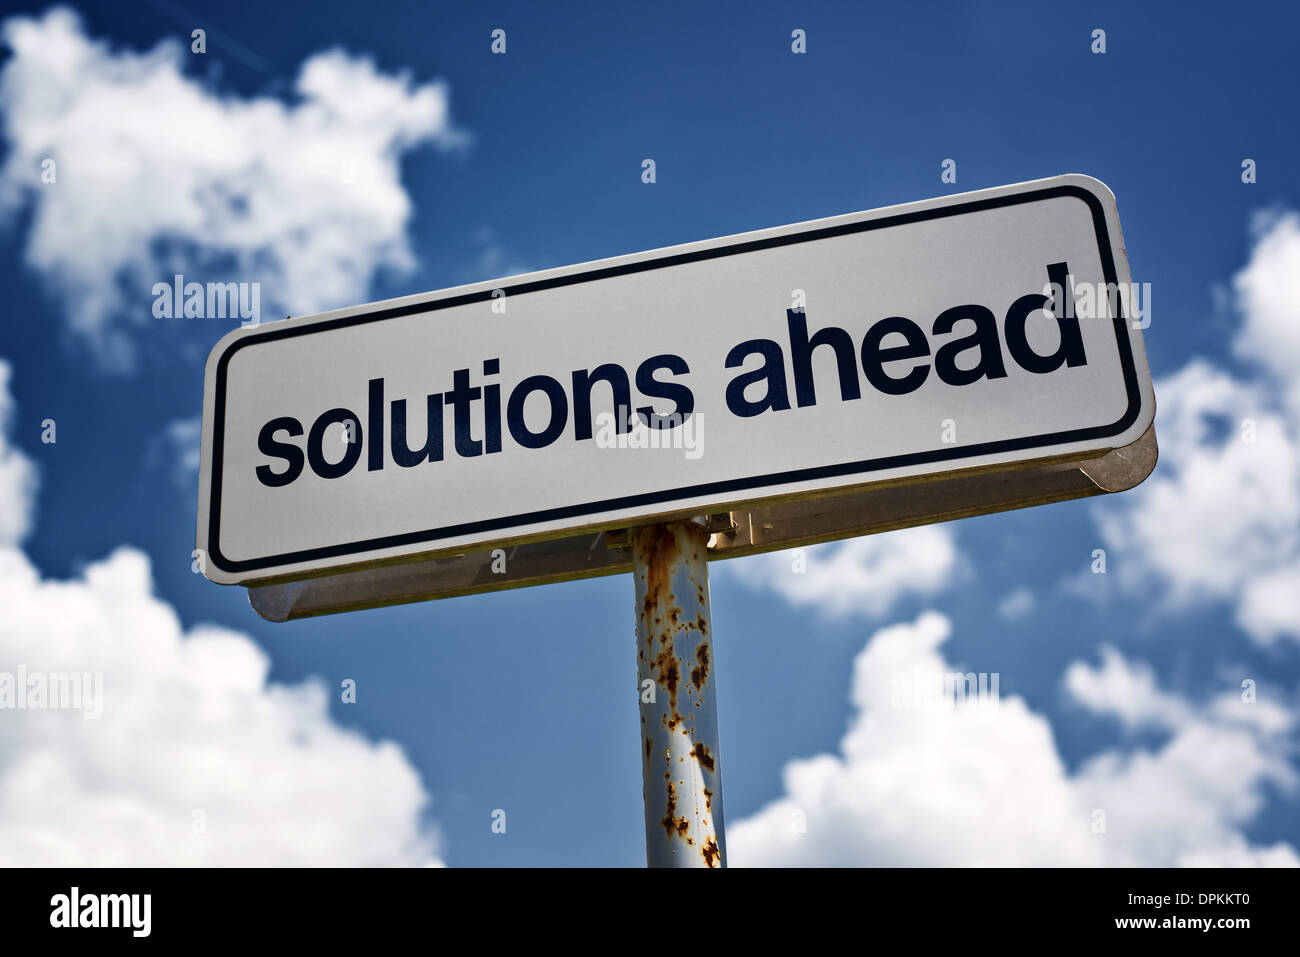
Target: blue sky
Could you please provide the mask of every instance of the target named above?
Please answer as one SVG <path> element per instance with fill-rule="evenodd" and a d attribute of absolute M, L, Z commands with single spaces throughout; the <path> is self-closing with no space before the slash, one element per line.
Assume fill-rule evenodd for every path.
<path fill-rule="evenodd" d="M 7 455 L 29 460 L 40 481 L 12 543 L 44 580 L 81 582 L 123 545 L 148 558 L 154 593 L 187 630 L 207 622 L 244 635 L 268 656 L 271 687 L 325 687 L 316 724 L 362 734 L 315 745 L 292 801 L 266 790 L 277 756 L 241 764 L 256 733 L 215 748 L 213 762 L 247 786 L 222 820 L 268 823 L 276 814 L 317 816 L 326 832 L 390 828 L 397 863 L 425 833 L 449 866 L 638 865 L 644 861 L 630 579 L 610 578 L 274 625 L 255 617 L 242 589 L 217 587 L 191 571 L 197 482 L 192 423 L 201 411 L 203 358 L 233 322 L 153 320 L 148 288 L 178 262 L 194 273 L 261 282 L 276 308 L 299 314 L 759 228 L 1076 171 L 1100 178 L 1116 193 L 1134 280 L 1152 283 L 1154 317 L 1144 336 L 1157 396 L 1163 459 L 1146 487 L 1113 500 L 1057 504 L 814 553 L 815 587 L 791 584 L 788 555 L 712 569 L 726 811 L 736 863 L 1295 863 L 1299 838 L 1295 720 L 1300 699 L 1300 407 L 1287 373 L 1300 358 L 1294 40 L 1300 17 L 1294 5 L 924 4 L 566 5 L 562 14 L 530 4 L 368 5 L 364 17 L 346 8 L 237 2 L 81 5 L 58 37 L 107 44 L 72 81 L 54 31 L 18 49 L 13 17 L 55 31 L 43 4 L 6 4 L 0 268 L 9 303 L 0 336 L 12 400 Z M 876 675 L 871 649 L 999 675 L 1009 714 L 986 723 L 905 725 L 855 696 L 854 674 Z M 301 109 L 303 63 L 318 63 L 317 105 L 363 88 L 392 111 L 325 121 L 320 142 L 378 164 L 348 201 L 322 180 L 273 168 L 305 127 L 253 124 L 242 111 L 253 101 Z M 265 201 L 286 225 L 254 235 L 178 215 L 177 204 L 213 188 Z M 112 785 L 146 809 L 133 826 L 171 835 L 158 821 L 203 801 L 202 770 L 186 795 L 159 797 L 157 768 Z M 96 774 L 71 772 L 70 801 L 93 824 L 67 840 L 75 863 L 113 818 Z M 16 797 L 0 798 L 0 832 L 62 836 L 71 827 Z M 37 616 L 0 633 L 0 671 L 41 654 L 46 629 Z M 336 798 L 367 773 L 428 796 L 377 812 L 369 797 Z M 231 861 L 241 844 L 195 850 L 185 833 L 146 842 L 160 860 Z M 47 629 L 91 644 L 118 620 L 101 595 L 97 611 Z M 21 779 L 32 732 L 21 726 L 0 758 L 0 796 Z M 363 861 L 342 838 L 290 846 L 279 859 Z M 68 769 L 117 747 L 78 725 L 66 744 Z M 152 67 L 127 58 L 170 42 L 177 84 L 149 87 Z M 344 243 L 323 256 L 295 253 L 295 217 Z M 808 810 L 809 840 L 775 835 L 791 807 Z M 154 734 L 184 750 L 184 734 L 139 718 L 136 748 Z M 1226 707 L 1247 678 L 1258 683 L 1250 718 Z M 110 695 L 114 676 L 150 670 L 132 656 L 104 664 Z M 54 837 L 30 841 L 24 863 L 53 862 Z M 24 567 L 10 572 L 16 601 L 37 593 Z M 1261 442 L 1247 446 L 1235 435 L 1243 418 L 1259 423 Z M 39 183 L 39 159 L 57 158 L 59 182 Z M 379 740 L 399 744 L 406 762 L 395 770 Z M 207 29 L 206 53 L 189 52 L 192 28 Z M 493 28 L 506 29 L 506 55 L 489 52 Z M 340 702 L 342 679 L 357 680 L 357 703 Z M 1107 574 L 1091 574 L 1095 548 L 1107 548 Z M 807 31 L 807 54 L 791 53 L 793 29 Z M 1096 807 L 1113 823 L 1103 835 L 1089 828 Z M 957 160 L 957 183 L 939 181 L 944 159 Z M 145 699 L 163 686 L 120 679 Z M 57 443 L 41 442 L 42 420 L 57 421 Z M 656 183 L 640 181 L 645 157 L 656 160 Z M 508 813 L 506 834 L 490 829 L 496 808 Z M 1243 159 L 1256 161 L 1257 182 L 1242 182 Z M 1091 53 L 1095 28 L 1105 29 L 1106 53 Z M 89 102 L 97 135 L 81 137 Z"/>

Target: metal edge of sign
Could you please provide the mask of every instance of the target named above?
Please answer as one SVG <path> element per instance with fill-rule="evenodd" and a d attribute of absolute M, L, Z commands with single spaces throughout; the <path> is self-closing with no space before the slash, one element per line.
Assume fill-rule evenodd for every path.
<path fill-rule="evenodd" d="M 1131 278 L 1113 193 L 1099 180 L 1079 174 L 1065 175 L 745 233 L 390 300 L 230 332 L 215 344 L 206 362 L 197 545 L 220 574 L 207 576 L 223 584 L 259 585 L 354 572 L 362 568 L 416 562 L 467 551 L 465 546 L 433 547 L 417 553 L 368 560 L 358 551 L 358 561 L 320 570 L 298 570 L 255 579 L 238 573 L 248 569 L 248 561 L 228 562 L 219 550 L 219 533 L 220 439 L 215 428 L 224 415 L 224 393 L 219 387 L 231 355 L 255 341 L 304 334 L 324 325 L 360 323 L 485 299 L 496 289 L 535 290 L 639 269 L 658 268 L 694 259 L 736 254 L 738 248 L 826 238 L 827 231 L 873 228 L 865 224 L 955 207 L 967 207 L 1007 197 L 1055 191 L 1064 196 L 1082 191 L 1098 203 L 1104 222 L 1104 238 L 1110 252 L 1106 281 L 1129 284 Z M 1142 337 L 1122 313 L 1113 319 L 1131 405 L 1110 433 L 1124 438 L 1148 427 L 1155 413 Z M 504 527 L 499 541 L 510 546 L 570 537 L 619 526 L 619 519 L 512 537 Z M 736 500 L 750 506 L 808 495 L 837 494 L 854 489 L 858 483 L 832 489 L 765 498 L 742 496 Z M 287 555 L 255 560 L 264 566 L 280 563 Z M 609 511 L 617 505 L 599 503 L 591 511 Z M 666 508 L 653 518 L 676 516 L 674 509 Z M 692 490 L 671 490 L 679 499 Z M 764 484 L 774 484 L 771 477 L 756 477 Z M 1033 467 L 1034 461 L 1016 464 L 1017 468 Z M 685 509 L 681 515 L 695 514 L 699 509 Z M 942 475 L 961 474 L 958 468 Z M 896 481 L 917 482 L 916 477 Z"/>

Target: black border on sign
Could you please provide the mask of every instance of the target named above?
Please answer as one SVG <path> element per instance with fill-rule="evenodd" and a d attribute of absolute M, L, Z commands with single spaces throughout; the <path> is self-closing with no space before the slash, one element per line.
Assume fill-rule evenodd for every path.
<path fill-rule="evenodd" d="M 906 466 L 1103 438 L 1121 433 L 1135 421 L 1142 405 L 1131 345 L 1121 305 L 1113 321 L 1129 405 L 1122 417 L 1111 425 L 861 461 L 760 475 L 553 508 L 349 543 L 296 551 L 259 559 L 227 560 L 220 551 L 219 540 L 227 367 L 234 354 L 250 345 L 490 300 L 490 289 L 435 301 L 414 303 L 347 317 L 256 333 L 240 338 L 219 358 L 216 374 L 209 513 L 209 557 L 220 569 L 233 573 L 313 560 L 352 555 L 409 544 L 430 543 L 460 536 L 717 493 L 728 493 L 775 485 L 865 473 Z M 511 296 L 728 256 L 1065 196 L 1083 200 L 1091 212 L 1106 282 L 1118 283 L 1103 204 L 1095 194 L 1079 186 L 1062 185 L 1010 195 L 983 199 L 707 249 L 669 255 L 656 259 L 596 268 L 580 273 L 501 286 Z"/>

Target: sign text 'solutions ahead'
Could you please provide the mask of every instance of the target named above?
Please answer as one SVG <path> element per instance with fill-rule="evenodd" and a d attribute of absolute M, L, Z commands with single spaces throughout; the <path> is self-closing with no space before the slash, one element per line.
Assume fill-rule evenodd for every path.
<path fill-rule="evenodd" d="M 1132 287 L 1113 195 L 1095 179 L 1071 175 L 697 243 L 233 331 L 212 350 L 206 373 L 198 541 L 209 577 L 224 583 L 258 582 L 595 529 L 885 483 L 918 481 L 940 473 L 1094 455 L 1138 441 L 1152 421 L 1155 408 L 1139 325 L 1128 320 L 1122 298 L 1083 298 L 1080 289 Z M 607 441 L 634 434 L 669 438 L 695 428 L 698 449 L 686 456 L 667 443 Z"/>

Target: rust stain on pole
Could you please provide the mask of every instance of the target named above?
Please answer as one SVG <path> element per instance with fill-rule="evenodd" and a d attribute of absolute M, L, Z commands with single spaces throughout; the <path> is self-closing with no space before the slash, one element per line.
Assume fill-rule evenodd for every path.
<path fill-rule="evenodd" d="M 637 603 L 638 673 L 642 729 L 644 734 L 643 773 L 648 864 L 653 867 L 722 867 L 725 861 L 715 686 L 716 665 L 710 642 L 707 560 L 708 533 L 702 525 L 686 521 L 642 527 L 631 535 Z"/>

